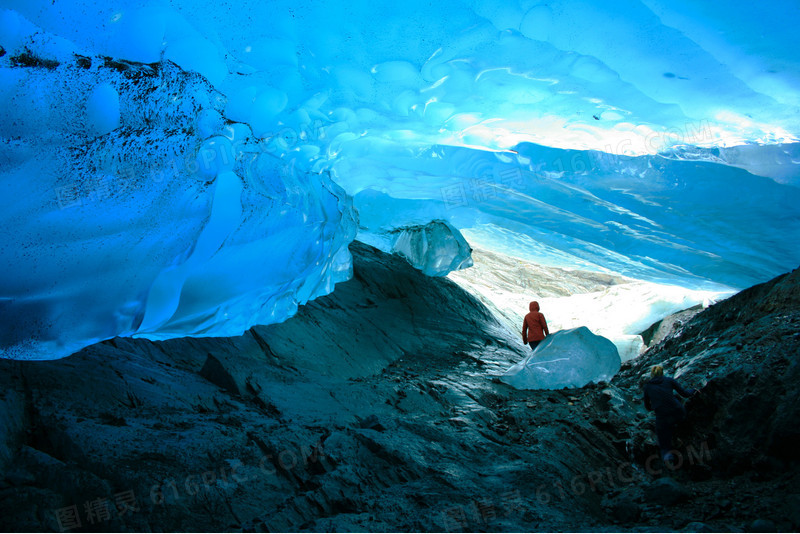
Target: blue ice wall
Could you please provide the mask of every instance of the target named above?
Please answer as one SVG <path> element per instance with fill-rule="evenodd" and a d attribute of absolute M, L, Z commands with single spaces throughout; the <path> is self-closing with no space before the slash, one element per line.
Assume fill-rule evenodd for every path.
<path fill-rule="evenodd" d="M 301 303 L 330 292 L 336 282 L 348 279 L 352 271 L 348 246 L 357 232 L 350 197 L 323 172 L 310 172 L 272 141 L 256 138 L 246 124 L 230 122 L 223 115 L 225 100 L 204 78 L 168 62 L 147 65 L 100 57 L 72 57 L 62 64 L 17 56 L 15 66 L 2 71 L 2 93 L 6 104 L 0 111 L 3 139 L 0 208 L 5 231 L 2 241 L 1 337 L 4 357 L 45 359 L 65 356 L 88 344 L 118 335 L 136 335 L 157 339 L 179 336 L 218 336 L 239 334 L 254 324 L 269 324 L 290 317 Z"/>
<path fill-rule="evenodd" d="M 724 285 L 743 288 L 800 264 L 800 67 L 795 38 L 800 12 L 795 2 L 728 2 L 723 10 L 711 1 L 470 1 L 454 2 L 112 1 L 108 2 L 28 0 L 0 4 L 0 219 L 3 223 L 0 345 L 6 358 L 55 358 L 111 336 L 235 335 L 254 324 L 285 320 L 301 303 L 332 290 L 351 271 L 347 245 L 355 236 L 399 254 L 432 276 L 469 264 L 469 240 L 484 247 L 538 261 L 597 269 L 692 286 Z"/>

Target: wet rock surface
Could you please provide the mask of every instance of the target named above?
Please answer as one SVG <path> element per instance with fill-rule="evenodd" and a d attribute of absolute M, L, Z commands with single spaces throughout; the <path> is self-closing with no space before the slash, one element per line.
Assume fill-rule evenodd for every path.
<path fill-rule="evenodd" d="M 756 531 L 768 524 L 778 530 L 799 529 L 796 451 L 797 379 L 800 321 L 798 271 L 713 306 L 677 328 L 608 383 L 554 391 L 518 391 L 496 379 L 528 353 L 481 304 L 446 279 L 429 279 L 398 260 L 356 243 L 355 278 L 301 309 L 297 316 L 283 324 L 254 328 L 238 338 L 181 339 L 155 343 L 139 339 L 118 339 L 92 346 L 69 358 L 50 362 L 2 361 L 0 405 L 0 516 L 9 531 L 202 531 L 704 531 Z M 640 403 L 640 382 L 654 362 L 701 393 L 687 402 L 689 418 L 676 435 L 677 463 L 666 467 L 658 459 L 653 420 Z M 681 493 L 668 503 L 658 484 Z"/>

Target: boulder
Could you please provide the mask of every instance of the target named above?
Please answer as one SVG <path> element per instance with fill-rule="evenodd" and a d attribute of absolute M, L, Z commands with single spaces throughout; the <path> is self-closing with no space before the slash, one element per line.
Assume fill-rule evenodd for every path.
<path fill-rule="evenodd" d="M 572 329 L 559 331 L 545 338 L 530 355 L 507 370 L 500 379 L 504 382 L 518 389 L 554 389 L 583 387 L 591 383 L 610 380 L 620 369 L 621 362 L 617 347 L 609 339 L 593 334 L 586 326 Z"/>
<path fill-rule="evenodd" d="M 692 496 L 692 492 L 687 488 L 670 477 L 662 477 L 647 485 L 644 489 L 645 500 L 650 503 L 665 505 L 671 505 L 686 501 Z"/>

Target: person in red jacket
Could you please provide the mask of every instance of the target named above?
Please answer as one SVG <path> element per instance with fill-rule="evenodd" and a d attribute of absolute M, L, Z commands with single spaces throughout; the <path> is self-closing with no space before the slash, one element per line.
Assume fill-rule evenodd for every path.
<path fill-rule="evenodd" d="M 537 301 L 532 301 L 529 306 L 530 312 L 524 318 L 522 331 L 523 343 L 528 343 L 533 351 L 538 345 L 549 333 L 549 330 L 544 315 L 539 311 L 540 307 Z"/>

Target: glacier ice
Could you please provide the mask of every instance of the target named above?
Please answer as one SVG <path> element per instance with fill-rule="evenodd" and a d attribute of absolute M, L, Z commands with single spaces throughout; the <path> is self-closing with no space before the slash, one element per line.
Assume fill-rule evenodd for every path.
<path fill-rule="evenodd" d="M 510 331 L 519 332 L 531 299 L 538 301 L 552 331 L 556 331 L 586 326 L 594 333 L 610 340 L 614 343 L 623 362 L 638 356 L 646 348 L 641 333 L 665 316 L 696 306 L 706 307 L 732 295 L 734 291 L 691 290 L 683 287 L 629 279 L 615 275 L 546 266 L 523 261 L 516 257 L 512 257 L 478 248 L 473 251 L 474 268 L 451 272 L 448 277 L 475 295 L 494 312 Z"/>
<path fill-rule="evenodd" d="M 251 134 L 249 126 L 228 122 L 221 114 L 223 99 L 203 78 L 186 72 L 169 62 L 147 65 L 100 58 L 84 58 L 48 68 L 6 69 L 2 76 L 6 104 L 2 111 L 2 134 L 7 141 L 2 152 L 2 209 L 5 227 L 14 226 L 3 242 L 2 348 L 4 357 L 42 359 L 66 356 L 88 344 L 118 335 L 144 336 L 153 339 L 190 335 L 236 335 L 253 325 L 282 321 L 304 302 L 331 291 L 334 283 L 349 278 L 351 266 L 348 248 L 357 228 L 349 197 L 327 175 L 302 168 Z"/>
<path fill-rule="evenodd" d="M 366 190 L 354 196 L 354 206 L 359 215 L 359 226 L 358 239 L 383 251 L 397 254 L 406 259 L 414 267 L 431 276 L 444 276 L 453 271 L 472 266 L 471 248 L 461 232 L 445 219 L 446 213 L 432 209 L 429 202 L 411 202 L 403 203 L 371 190 Z"/>
<path fill-rule="evenodd" d="M 472 263 L 469 245 L 461 233 L 448 222 L 441 220 L 434 220 L 427 224 L 396 227 L 380 233 L 365 232 L 363 225 L 359 230 L 359 240 L 386 252 L 394 253 L 404 258 L 413 266 L 429 276 L 444 276 L 453 271 L 469 267 Z"/>
<path fill-rule="evenodd" d="M 616 347 L 610 340 L 592 333 L 588 328 L 583 326 L 556 332 L 545 338 L 530 355 L 510 368 L 501 376 L 500 380 L 518 389 L 542 389 L 579 388 L 594 382 L 607 381 L 619 371 L 621 361 Z"/>
<path fill-rule="evenodd" d="M 477 246 L 534 261 L 592 269 L 603 269 L 667 284 L 679 282 L 694 288 L 719 289 L 721 285 L 740 288 L 800 265 L 800 249 L 793 245 L 800 241 L 800 188 L 713 161 L 668 158 L 660 155 L 627 156 L 591 151 L 564 150 L 526 143 L 517 145 L 514 151 L 494 152 L 439 145 L 414 151 L 381 144 L 364 154 L 352 144 L 341 149 L 332 169 L 337 183 L 355 194 L 355 205 L 373 204 L 358 211 L 380 222 L 391 216 L 421 221 L 424 214 L 449 221 Z M 351 140 L 355 145 L 372 141 Z"/>
<path fill-rule="evenodd" d="M 453 271 L 471 266 L 470 249 L 468 244 L 461 234 L 451 225 L 445 221 L 436 220 L 424 226 L 408 227 L 393 231 L 393 243 L 391 251 L 407 259 L 411 264 L 430 276 L 444 276 Z"/>
<path fill-rule="evenodd" d="M 616 272 L 652 281 L 715 290 L 747 287 L 800 264 L 800 55 L 794 37 L 800 16 L 789 0 L 758 4 L 736 0 L 722 12 L 711 0 L 515 3 L 496 0 L 386 4 L 366 1 L 114 0 L 110 2 L 7 0 L 0 9 L 0 177 L 3 226 L 0 345 L 5 357 L 56 358 L 94 341 L 118 335 L 171 336 L 236 334 L 252 324 L 284 320 L 303 302 L 329 291 L 350 272 L 347 244 L 356 236 L 407 256 L 419 268 L 436 275 L 468 264 L 469 243 L 534 261 Z"/>

